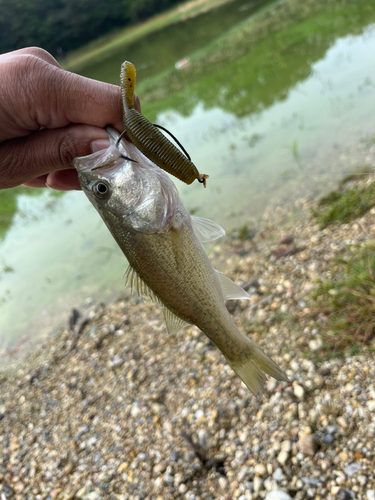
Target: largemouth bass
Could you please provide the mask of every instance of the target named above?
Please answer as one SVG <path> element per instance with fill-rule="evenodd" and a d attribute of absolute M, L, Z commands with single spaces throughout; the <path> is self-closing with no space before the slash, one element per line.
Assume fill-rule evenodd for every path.
<path fill-rule="evenodd" d="M 222 352 L 230 365 L 255 396 L 263 389 L 266 373 L 278 380 L 287 380 L 286 376 L 277 364 L 262 351 L 259 346 L 238 330 L 225 306 L 225 301 L 229 299 L 248 299 L 249 295 L 229 279 L 214 269 L 203 248 L 202 242 L 214 240 L 224 235 L 224 230 L 208 219 L 189 216 L 172 181 L 165 172 L 150 161 L 130 142 L 122 141 L 116 146 L 118 135 L 113 129 L 108 129 L 111 144 L 109 148 L 86 157 L 76 158 L 74 162 L 82 189 L 99 213 L 129 262 L 129 267 L 125 274 L 126 284 L 139 294 L 149 297 L 162 305 L 168 331 L 174 333 L 187 324 L 197 325 Z M 129 161 L 123 157 L 131 158 L 137 162 Z"/>

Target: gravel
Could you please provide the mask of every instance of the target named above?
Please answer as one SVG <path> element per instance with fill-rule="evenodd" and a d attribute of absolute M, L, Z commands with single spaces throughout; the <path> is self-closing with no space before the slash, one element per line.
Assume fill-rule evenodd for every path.
<path fill-rule="evenodd" d="M 288 374 L 290 385 L 268 379 L 262 399 L 255 399 L 232 371 L 223 357 L 196 327 L 189 327 L 173 336 L 168 336 L 159 306 L 125 295 L 111 304 L 92 304 L 83 311 L 74 330 L 64 329 L 39 350 L 30 354 L 15 371 L 0 374 L 0 500 L 17 499 L 112 499 L 116 500 L 213 499 L 267 500 L 338 499 L 375 500 L 375 363 L 370 351 L 364 348 L 360 355 L 320 360 L 315 353 L 320 347 L 319 325 L 309 318 L 309 297 L 317 279 L 328 278 L 334 257 L 349 255 L 353 248 L 375 238 L 375 209 L 359 220 L 320 231 L 310 216 L 310 200 L 301 200 L 294 205 L 266 212 L 259 222 L 254 239 L 242 240 L 231 237 L 214 247 L 210 256 L 215 266 L 252 294 L 252 302 L 240 301 L 230 305 L 235 322 L 269 353 Z M 299 251 L 279 258 L 273 253 L 286 236 L 291 237 Z M 290 215 L 299 212 L 298 220 Z"/>

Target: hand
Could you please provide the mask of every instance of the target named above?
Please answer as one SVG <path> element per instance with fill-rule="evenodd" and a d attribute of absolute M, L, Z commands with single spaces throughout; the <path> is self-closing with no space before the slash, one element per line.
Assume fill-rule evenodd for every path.
<path fill-rule="evenodd" d="M 13 187 L 22 184 L 31 187 L 49 187 L 61 190 L 80 189 L 76 172 L 72 165 L 73 159 L 78 156 L 84 156 L 109 146 L 107 134 L 104 127 L 111 124 L 119 131 L 123 131 L 120 87 L 82 77 L 64 70 L 48 52 L 38 48 L 27 48 L 0 55 L 0 189 Z M 134 105 L 140 110 L 138 98 Z"/>

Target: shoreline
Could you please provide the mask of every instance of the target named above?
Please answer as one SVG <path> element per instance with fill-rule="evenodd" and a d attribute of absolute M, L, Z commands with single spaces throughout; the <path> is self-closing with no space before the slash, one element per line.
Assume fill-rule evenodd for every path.
<path fill-rule="evenodd" d="M 313 305 L 311 295 L 318 281 L 330 279 L 338 257 L 346 259 L 360 248 L 375 240 L 375 208 L 351 222 L 320 229 L 310 213 L 317 204 L 310 199 L 302 199 L 292 205 L 266 211 L 256 227 L 241 228 L 214 247 L 209 256 L 215 267 L 249 291 L 253 301 L 228 302 L 236 324 L 265 350 L 286 372 L 292 383 L 286 384 L 268 379 L 262 400 L 254 398 L 232 371 L 222 355 L 195 326 L 168 337 L 161 309 L 158 305 L 125 295 L 110 304 L 92 304 L 70 329 L 66 328 L 31 355 L 15 373 L 0 373 L 0 445 L 3 451 L 0 461 L 0 497 L 21 499 L 158 499 L 279 499 L 296 498 L 373 500 L 375 495 L 375 363 L 372 350 L 373 340 L 355 356 L 331 357 L 333 352 L 323 352 L 325 319 L 312 316 Z M 368 180 L 354 181 L 353 185 L 365 185 Z"/>

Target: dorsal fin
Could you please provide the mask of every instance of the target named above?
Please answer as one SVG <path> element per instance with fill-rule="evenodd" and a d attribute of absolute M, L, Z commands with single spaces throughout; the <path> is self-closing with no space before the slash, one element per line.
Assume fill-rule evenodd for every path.
<path fill-rule="evenodd" d="M 223 295 L 225 300 L 236 300 L 241 299 L 250 300 L 251 296 L 243 289 L 237 285 L 231 280 L 225 276 L 219 271 L 215 270 L 219 279 Z"/>
<path fill-rule="evenodd" d="M 195 216 L 191 216 L 192 226 L 195 234 L 200 242 L 203 243 L 213 241 L 225 235 L 225 230 L 214 222 L 208 219 Z"/>
<path fill-rule="evenodd" d="M 169 334 L 173 334 L 176 333 L 182 328 L 186 326 L 191 325 L 190 324 L 180 318 L 173 313 L 166 307 L 164 305 L 163 309 L 164 317 L 166 322 L 166 326 Z"/>

